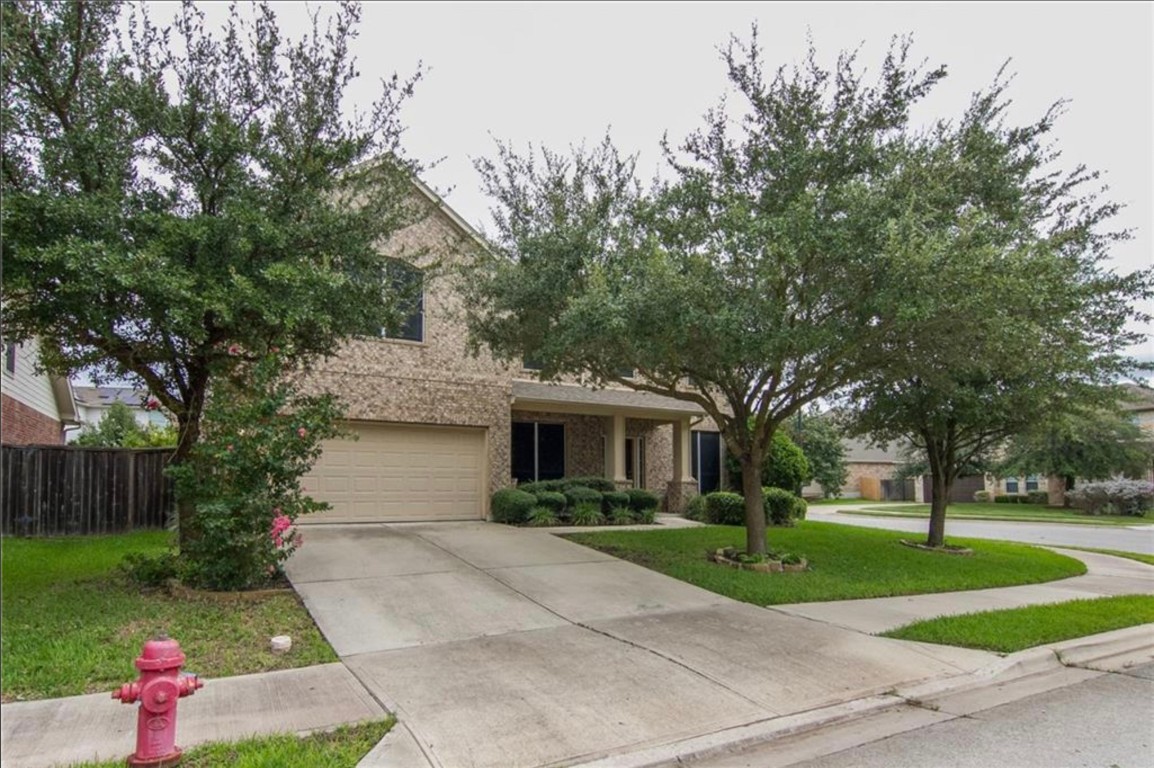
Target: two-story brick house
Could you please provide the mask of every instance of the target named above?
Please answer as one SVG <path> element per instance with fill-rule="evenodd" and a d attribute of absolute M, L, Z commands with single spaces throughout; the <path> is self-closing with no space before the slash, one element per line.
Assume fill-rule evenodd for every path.
<path fill-rule="evenodd" d="M 532 370 L 501 364 L 486 354 L 471 355 L 467 348 L 467 328 L 461 316 L 461 296 L 454 286 L 462 278 L 444 267 L 481 245 L 476 232 L 421 182 L 415 186 L 431 214 L 392 237 L 384 252 L 411 270 L 406 279 L 419 280 L 423 289 L 404 328 L 392 338 L 349 341 L 338 355 L 317 365 L 310 385 L 342 396 L 356 440 L 331 441 L 304 485 L 308 494 L 332 504 L 333 509 L 301 522 L 330 522 L 485 519 L 491 492 L 512 483 L 569 476 L 599 475 L 612 478 L 622 487 L 644 487 L 661 495 L 669 509 L 680 510 L 688 493 L 715 489 L 720 481 L 722 443 L 716 429 L 697 406 L 684 401 L 626 389 L 592 389 L 572 384 L 547 384 L 536 380 Z"/>
<path fill-rule="evenodd" d="M 61 444 L 65 442 L 65 429 L 79 427 L 78 412 L 73 390 L 68 378 L 52 376 L 38 370 L 38 344 L 34 339 L 21 344 L 6 342 L 2 345 L 3 359 L 0 369 L 0 402 L 2 409 L 0 416 L 0 438 L 4 444 L 22 445 L 35 444 Z"/>

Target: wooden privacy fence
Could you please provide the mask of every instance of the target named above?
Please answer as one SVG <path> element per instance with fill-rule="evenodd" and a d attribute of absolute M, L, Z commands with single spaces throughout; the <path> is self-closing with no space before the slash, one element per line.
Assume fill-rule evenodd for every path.
<path fill-rule="evenodd" d="M 57 535 L 113 533 L 143 528 L 164 528 L 174 508 L 173 483 L 162 473 L 172 452 L 169 448 L 142 449 L 89 448 L 70 446 L 25 446 L 3 445 L 0 484 L 1 532 L 6 535 L 49 536 Z"/>

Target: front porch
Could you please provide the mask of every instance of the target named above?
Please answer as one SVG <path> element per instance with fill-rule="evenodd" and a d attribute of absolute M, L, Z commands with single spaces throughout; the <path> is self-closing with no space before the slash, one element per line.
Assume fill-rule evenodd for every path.
<path fill-rule="evenodd" d="M 692 403 L 645 393 L 614 389 L 593 390 L 579 386 L 517 381 L 513 382 L 511 474 L 513 481 L 524 482 L 579 476 L 600 476 L 612 479 L 619 488 L 644 488 L 662 497 L 664 510 L 681 513 L 687 500 L 698 491 L 698 482 L 693 471 L 691 438 L 695 427 L 707 420 L 704 413 Z"/>

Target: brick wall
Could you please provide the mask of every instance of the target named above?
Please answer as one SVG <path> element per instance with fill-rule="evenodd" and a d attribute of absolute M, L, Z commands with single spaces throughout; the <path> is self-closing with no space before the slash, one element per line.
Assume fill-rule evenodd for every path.
<path fill-rule="evenodd" d="M 7 444 L 23 445 L 30 444 L 64 444 L 62 423 L 24 404 L 5 394 L 0 394 L 0 403 L 3 407 L 0 411 L 0 439 Z"/>

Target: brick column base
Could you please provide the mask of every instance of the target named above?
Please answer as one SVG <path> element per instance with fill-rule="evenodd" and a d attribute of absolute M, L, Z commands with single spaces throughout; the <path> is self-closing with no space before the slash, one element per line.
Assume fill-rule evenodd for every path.
<path fill-rule="evenodd" d="M 686 480 L 682 481 L 669 481 L 665 498 L 665 507 L 667 512 L 680 515 L 684 514 L 690 499 L 698 494 L 696 480 Z"/>

